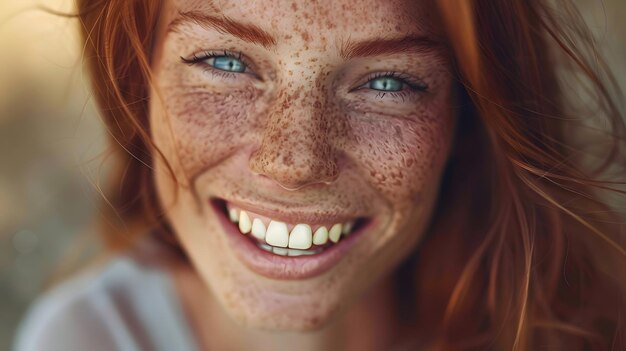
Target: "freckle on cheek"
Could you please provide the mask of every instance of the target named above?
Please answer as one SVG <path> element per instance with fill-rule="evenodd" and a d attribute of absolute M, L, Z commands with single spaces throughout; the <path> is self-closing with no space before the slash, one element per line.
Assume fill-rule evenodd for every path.
<path fill-rule="evenodd" d="M 259 99 L 261 92 L 253 88 L 248 88 L 226 93 L 211 92 L 204 89 L 193 92 L 182 90 L 170 89 L 165 97 L 167 111 L 170 117 L 174 135 L 179 146 L 179 155 L 181 163 L 186 172 L 191 175 L 211 164 L 243 142 L 245 136 L 244 129 L 250 129 L 258 126 L 258 107 L 253 103 Z M 250 103 L 241 103 L 245 101 Z"/>
<path fill-rule="evenodd" d="M 435 169 L 435 165 L 442 156 L 440 151 L 444 142 L 444 136 L 441 130 L 446 125 L 441 123 L 431 123 L 428 118 L 421 118 L 420 123 L 394 120 L 384 122 L 360 123 L 353 125 L 353 131 L 356 135 L 354 141 L 357 152 L 356 157 L 360 159 L 365 168 L 371 183 L 383 193 L 396 200 L 417 198 L 423 187 L 427 185 Z"/>

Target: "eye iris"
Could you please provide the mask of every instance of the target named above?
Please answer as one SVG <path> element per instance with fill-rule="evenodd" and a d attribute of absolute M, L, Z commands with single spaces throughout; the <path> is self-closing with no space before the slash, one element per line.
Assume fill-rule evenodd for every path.
<path fill-rule="evenodd" d="M 371 80 L 368 85 L 368 88 L 375 90 L 384 91 L 400 91 L 402 88 L 402 82 L 392 77 L 381 77 Z"/>
<path fill-rule="evenodd" d="M 244 72 L 246 68 L 245 64 L 242 61 L 232 57 L 222 56 L 218 57 L 215 57 L 213 61 L 213 66 L 218 69 L 226 71 L 235 72 Z"/>

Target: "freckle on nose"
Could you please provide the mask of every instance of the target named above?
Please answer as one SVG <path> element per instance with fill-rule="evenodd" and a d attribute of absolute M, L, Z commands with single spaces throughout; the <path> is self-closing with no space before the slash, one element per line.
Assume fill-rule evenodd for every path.
<path fill-rule="evenodd" d="M 333 146 L 329 143 L 331 123 L 326 120 L 330 117 L 322 113 L 323 103 L 318 99 L 311 103 L 311 96 L 297 90 L 291 94 L 279 94 L 283 100 L 275 103 L 275 110 L 270 114 L 260 147 L 251 156 L 249 164 L 252 171 L 272 179 L 285 188 L 292 189 L 315 183 L 328 183 L 334 181 L 338 175 L 338 168 Z"/>

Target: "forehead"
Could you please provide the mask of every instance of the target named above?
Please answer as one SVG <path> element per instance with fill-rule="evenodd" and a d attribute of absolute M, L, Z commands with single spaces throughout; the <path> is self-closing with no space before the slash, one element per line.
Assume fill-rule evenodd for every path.
<path fill-rule="evenodd" d="M 434 4 L 432 0 L 246 0 L 172 0 L 176 12 L 200 11 L 215 16 L 224 16 L 242 22 L 256 25 L 279 39 L 300 39 L 313 45 L 331 38 L 342 40 L 350 40 L 367 39 L 373 37 L 401 37 L 409 35 L 426 35 L 434 37 L 439 35 Z"/>

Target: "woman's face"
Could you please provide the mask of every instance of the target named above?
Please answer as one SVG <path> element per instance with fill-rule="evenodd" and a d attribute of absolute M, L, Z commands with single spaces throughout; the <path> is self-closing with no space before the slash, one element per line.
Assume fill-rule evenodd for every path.
<path fill-rule="evenodd" d="M 397 266 L 416 247 L 428 224 L 437 198 L 440 180 L 452 144 L 454 124 L 452 71 L 440 39 L 434 7 L 429 1 L 347 0 L 296 1 L 174 0 L 166 7 L 153 62 L 155 84 L 152 90 L 150 121 L 153 138 L 177 177 L 173 180 L 162 160 L 156 156 L 156 183 L 161 202 L 180 241 L 203 280 L 228 313 L 242 324 L 269 329 L 300 330 L 319 328 Z"/>

